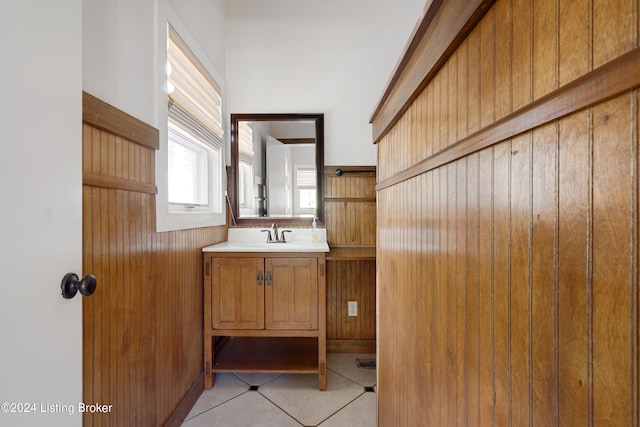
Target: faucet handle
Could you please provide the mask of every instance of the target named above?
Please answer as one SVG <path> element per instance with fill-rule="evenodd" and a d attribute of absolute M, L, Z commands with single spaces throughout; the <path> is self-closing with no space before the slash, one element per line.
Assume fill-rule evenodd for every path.
<path fill-rule="evenodd" d="M 271 243 L 273 241 L 272 238 L 271 230 L 267 229 L 264 229 L 260 231 L 263 232 L 267 232 L 267 243 Z"/>
<path fill-rule="evenodd" d="M 281 241 L 284 243 L 286 243 L 285 234 L 287 232 L 291 233 L 293 231 L 291 230 L 282 230 L 281 233 Z"/>

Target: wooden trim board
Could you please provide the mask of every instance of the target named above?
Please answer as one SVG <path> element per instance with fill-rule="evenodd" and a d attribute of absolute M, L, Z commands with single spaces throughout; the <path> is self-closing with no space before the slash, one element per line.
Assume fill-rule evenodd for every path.
<path fill-rule="evenodd" d="M 593 71 L 554 91 L 534 102 L 518 110 L 414 165 L 378 183 L 376 187 L 378 191 L 389 187 L 447 164 L 552 121 L 613 98 L 634 88 L 640 86 L 640 48 L 635 48 Z"/>
<path fill-rule="evenodd" d="M 105 102 L 88 93 L 83 91 L 83 122 L 116 135 L 143 146 L 159 150 L 159 131 L 153 127 Z"/>

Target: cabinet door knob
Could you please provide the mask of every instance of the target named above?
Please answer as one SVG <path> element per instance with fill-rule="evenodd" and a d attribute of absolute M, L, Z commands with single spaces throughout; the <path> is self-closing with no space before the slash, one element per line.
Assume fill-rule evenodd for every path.
<path fill-rule="evenodd" d="M 271 286 L 272 282 L 271 272 L 272 271 L 268 270 L 266 272 L 266 284 L 267 286 Z"/>
<path fill-rule="evenodd" d="M 258 286 L 262 286 L 263 284 L 263 275 L 262 270 L 259 270 L 258 272 L 257 283 L 258 281 Z"/>

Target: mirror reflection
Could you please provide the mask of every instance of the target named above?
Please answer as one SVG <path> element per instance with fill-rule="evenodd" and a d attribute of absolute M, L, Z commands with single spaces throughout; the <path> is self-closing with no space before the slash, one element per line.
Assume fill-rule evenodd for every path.
<path fill-rule="evenodd" d="M 321 213 L 322 152 L 323 148 L 322 133 L 322 115 L 288 115 L 284 114 L 248 115 L 232 115 L 232 146 L 233 192 L 235 202 L 234 211 L 236 219 L 267 219 L 272 220 L 278 218 L 303 219 L 307 222 Z"/>

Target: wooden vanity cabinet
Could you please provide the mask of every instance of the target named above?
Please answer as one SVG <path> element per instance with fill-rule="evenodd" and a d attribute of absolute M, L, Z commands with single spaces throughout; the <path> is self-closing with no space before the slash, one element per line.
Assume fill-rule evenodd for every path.
<path fill-rule="evenodd" d="M 204 289 L 205 313 L 204 350 L 205 388 L 213 387 L 215 372 L 302 373 L 318 373 L 318 388 L 326 390 L 326 312 L 325 253 L 204 253 Z"/>

